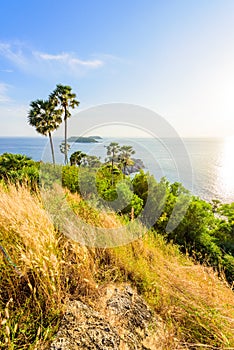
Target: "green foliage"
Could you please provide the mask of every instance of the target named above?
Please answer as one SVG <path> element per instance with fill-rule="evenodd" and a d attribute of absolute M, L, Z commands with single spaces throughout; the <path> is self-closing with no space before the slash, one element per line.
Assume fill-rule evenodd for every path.
<path fill-rule="evenodd" d="M 127 210 L 126 209 L 128 205 L 130 205 L 133 196 L 133 192 L 130 189 L 128 184 L 125 182 L 119 182 L 114 190 L 110 189 L 112 190 L 107 191 L 109 199 L 109 206 L 115 210 L 117 212 L 121 213 L 125 212 L 126 214 Z M 107 198 L 104 193 L 104 198 L 108 199 Z M 111 199 L 110 193 L 113 197 Z"/>
<path fill-rule="evenodd" d="M 96 173 L 91 171 L 88 169 L 82 167 L 79 171 L 79 194 L 81 194 L 83 198 L 88 198 L 97 196 L 96 179 Z"/>
<path fill-rule="evenodd" d="M 135 175 L 132 181 L 133 189 L 135 194 L 137 194 L 143 201 L 145 205 L 148 195 L 148 183 L 150 176 L 148 172 L 147 174 L 141 169 L 139 173 Z M 156 183 L 156 180 L 152 177 L 151 181 L 155 181 Z"/>
<path fill-rule="evenodd" d="M 20 154 L 3 153 L 0 157 L 0 175 L 2 178 L 7 179 L 14 172 L 16 172 L 23 169 L 24 167 L 34 165 L 35 162 L 28 157 Z"/>
<path fill-rule="evenodd" d="M 122 168 L 123 168 L 123 173 L 126 174 L 126 169 L 128 165 L 133 165 L 134 162 L 131 160 L 131 156 L 136 153 L 135 152 L 132 147 L 133 146 L 123 145 L 124 146 L 120 147 L 120 151 L 119 154 L 118 159 Z"/>
<path fill-rule="evenodd" d="M 76 94 L 72 92 L 72 88 L 69 86 L 64 85 L 60 84 L 56 84 L 56 89 L 50 94 L 50 100 L 53 101 L 53 104 L 56 108 L 58 110 L 64 115 L 65 129 L 64 127 L 65 132 L 64 139 L 64 158 L 65 166 L 68 162 L 68 158 L 67 155 L 68 151 L 67 144 L 67 120 L 71 115 L 69 108 L 73 109 L 77 106 L 79 106 L 79 102 L 76 98 Z"/>
<path fill-rule="evenodd" d="M 218 208 L 218 213 L 220 213 L 222 215 L 227 217 L 229 223 L 233 225 L 234 225 L 234 201 L 233 203 L 227 204 L 221 204 Z"/>
<path fill-rule="evenodd" d="M 199 262 L 208 264 L 220 272 L 224 271 L 229 282 L 234 281 L 233 262 L 230 256 L 234 256 L 234 203 L 221 205 L 219 201 L 213 201 L 211 204 L 197 197 L 191 196 L 188 191 L 179 183 L 170 184 L 164 177 L 159 183 L 150 175 L 142 170 L 135 176 L 132 181 L 134 192 L 144 201 L 144 212 L 142 217 L 144 224 L 153 225 L 157 232 L 165 236 L 168 242 L 171 241 L 179 246 L 183 253 L 187 253 Z M 174 230 L 168 230 L 169 226 L 175 224 Z M 154 222 L 154 217 L 159 219 Z"/>
<path fill-rule="evenodd" d="M 121 171 L 115 166 L 113 167 L 109 164 L 105 165 L 104 165 L 98 169 L 96 176 L 97 186 L 98 193 L 102 196 L 103 192 L 107 190 L 115 188 L 116 184 L 122 180 L 123 179 L 123 175 Z"/>
<path fill-rule="evenodd" d="M 136 153 L 132 146 L 126 145 L 121 146 L 117 143 L 115 142 L 111 142 L 107 147 L 106 145 L 107 151 L 107 156 L 106 161 L 111 163 L 112 172 L 113 170 L 115 165 L 122 169 L 123 174 L 127 174 L 127 166 L 133 165 L 135 163 L 134 162 L 131 158 L 132 155 Z"/>
<path fill-rule="evenodd" d="M 116 142 L 111 142 L 107 147 L 106 145 L 107 151 L 107 161 L 108 161 L 112 162 L 112 166 L 116 161 L 117 164 L 118 160 L 118 156 L 120 151 L 120 145 Z"/>
<path fill-rule="evenodd" d="M 225 254 L 223 258 L 222 264 L 224 269 L 225 275 L 230 284 L 233 286 L 234 278 L 234 256 L 227 254 Z"/>
<path fill-rule="evenodd" d="M 86 154 L 81 151 L 77 151 L 73 153 L 72 154 L 70 157 L 70 163 L 71 165 L 75 165 L 80 166 L 82 162 L 83 158 L 87 157 L 86 156 Z"/>
<path fill-rule="evenodd" d="M 85 155 L 85 156 L 82 161 L 82 164 L 84 167 L 93 168 L 95 169 L 101 167 L 102 163 L 100 160 L 100 157 L 89 155 Z"/>
<path fill-rule="evenodd" d="M 133 193 L 132 197 L 129 204 L 122 210 L 123 215 L 124 214 L 129 214 L 127 215 L 136 217 L 142 212 L 143 206 L 143 200 L 135 194 Z"/>
<path fill-rule="evenodd" d="M 35 128 L 37 132 L 45 136 L 49 136 L 53 164 L 55 164 L 55 160 L 54 149 L 52 138 L 52 132 L 58 128 L 62 122 L 62 115 L 64 115 L 65 129 L 65 137 L 64 142 L 61 143 L 60 148 L 61 153 L 63 153 L 65 158 L 65 164 L 68 164 L 67 154 L 70 146 L 67 142 L 67 120 L 71 115 L 69 108 L 74 108 L 79 105 L 79 101 L 75 99 L 77 95 L 72 92 L 72 87 L 58 84 L 53 92 L 49 95 L 49 99 L 47 100 L 38 99 L 30 103 L 31 108 L 28 115 L 28 123 Z"/>
<path fill-rule="evenodd" d="M 55 164 L 55 160 L 53 143 L 52 138 L 52 132 L 58 128 L 62 122 L 61 114 L 61 110 L 55 108 L 55 105 L 52 99 L 46 101 L 38 99 L 38 100 L 30 102 L 30 106 L 31 108 L 28 115 L 28 121 L 29 125 L 35 127 L 36 131 L 42 135 L 49 136 L 50 143 L 53 163 Z"/>
<path fill-rule="evenodd" d="M 168 183 L 163 177 L 159 183 L 153 176 L 148 173 L 146 173 L 142 170 L 140 170 L 140 173 L 135 175 L 132 181 L 133 188 L 134 192 L 143 202 L 144 206 L 144 210 L 141 217 L 142 223 L 148 227 L 154 226 L 158 223 L 157 219 L 158 220 L 162 214 L 165 206 L 166 200 L 168 193 Z"/>
<path fill-rule="evenodd" d="M 179 246 L 182 252 L 187 253 L 199 262 L 209 264 L 221 273 L 223 269 L 230 284 L 234 277 L 231 256 L 234 256 L 233 218 L 234 208 L 233 204 L 218 205 L 217 210 L 218 216 L 214 210 L 214 206 L 194 196 L 189 196 L 189 192 L 179 183 L 170 184 L 164 177 L 158 183 L 153 176 L 141 170 L 132 180 L 124 176 L 121 170 L 116 166 L 112 169 L 111 164 L 105 164 L 96 171 L 87 167 L 67 166 L 57 166 L 53 168 L 50 164 L 50 169 L 42 172 L 46 184 L 62 181 L 62 185 L 67 188 L 73 193 L 78 193 L 84 198 L 93 198 L 100 207 L 107 206 L 122 215 L 139 217 L 142 223 L 149 227 L 153 227 L 169 241 L 172 241 Z M 15 157 L 19 163 L 9 168 L 7 174 L 13 176 L 19 180 L 28 176 L 31 181 L 37 181 L 37 169 L 28 165 L 29 159 Z M 178 223 L 174 230 L 168 231 L 168 226 L 173 222 Z M 14 172 L 13 169 L 19 169 L 20 165 L 24 164 L 23 170 Z M 11 162 L 5 158 L 5 167 Z M 42 164 L 43 168 L 49 165 Z"/>
<path fill-rule="evenodd" d="M 63 166 L 62 169 L 62 185 L 71 191 L 71 193 L 75 193 L 78 192 L 79 194 L 79 171 L 78 167 L 74 166 Z"/>
<path fill-rule="evenodd" d="M 195 255 L 197 260 L 201 260 L 201 262 L 205 262 L 212 266 L 218 268 L 219 266 L 222 262 L 222 252 L 221 250 L 216 243 L 216 242 L 215 238 L 210 235 L 210 234 L 206 232 L 207 233 L 201 233 L 197 239 L 195 244 L 195 249 L 193 252 Z"/>
<path fill-rule="evenodd" d="M 20 183 L 24 182 L 29 184 L 32 188 L 33 187 L 37 186 L 39 179 L 39 163 L 32 160 L 28 157 L 20 154 L 3 153 L 0 157 L 0 179 L 5 181 L 9 181 L 15 183 L 19 182 Z"/>
<path fill-rule="evenodd" d="M 159 183 L 151 176 L 150 175 L 148 182 L 148 188 L 149 188 L 146 202 L 144 206 L 144 210 L 143 214 L 142 219 L 143 224 L 150 228 L 155 227 L 158 220 L 163 213 L 164 211 L 168 190 L 167 185 L 163 178 Z"/>
<path fill-rule="evenodd" d="M 208 232 L 209 225 L 212 225 L 212 220 L 213 216 L 212 215 L 211 206 L 206 202 L 194 197 L 191 202 L 187 211 L 183 219 L 172 233 L 168 235 L 169 239 L 176 239 L 176 243 L 183 245 L 184 242 L 186 242 L 186 248 L 190 247 L 192 248 L 196 241 L 199 236 L 203 233 Z"/>
<path fill-rule="evenodd" d="M 50 163 L 40 163 L 40 179 L 39 184 L 41 188 L 45 189 L 49 189 L 53 188 L 54 184 L 61 184 L 62 182 L 62 165 L 53 165 Z"/>
<path fill-rule="evenodd" d="M 60 110 L 55 109 L 55 105 L 54 105 L 52 100 L 43 100 L 37 99 L 39 100 L 33 101 L 29 104 L 31 108 L 28 115 L 28 123 L 35 128 L 37 132 L 45 136 L 57 129 L 60 125 L 62 123 L 61 112 Z"/>
<path fill-rule="evenodd" d="M 61 153 L 64 154 L 69 151 L 71 146 L 70 145 L 68 142 L 66 146 L 66 151 L 65 148 L 65 143 L 66 142 L 62 141 L 59 147 Z"/>

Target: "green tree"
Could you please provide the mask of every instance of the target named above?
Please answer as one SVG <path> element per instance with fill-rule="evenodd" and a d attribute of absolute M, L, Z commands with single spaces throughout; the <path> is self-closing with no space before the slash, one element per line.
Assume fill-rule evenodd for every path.
<path fill-rule="evenodd" d="M 100 157 L 95 156 L 91 155 L 87 155 L 83 158 L 82 165 L 89 168 L 99 168 L 102 164 L 100 160 Z"/>
<path fill-rule="evenodd" d="M 117 163 L 119 160 L 120 146 L 119 144 L 115 142 L 111 142 L 108 146 L 104 146 L 107 148 L 107 156 L 109 156 L 105 159 L 109 162 L 111 162 L 111 166 L 112 180 L 112 185 L 113 187 L 114 177 L 114 163 Z"/>
<path fill-rule="evenodd" d="M 60 148 L 60 152 L 63 154 L 65 154 L 65 143 L 66 142 L 62 141 L 59 147 Z M 66 147 L 67 153 L 70 149 L 70 145 L 71 144 L 67 143 Z"/>
<path fill-rule="evenodd" d="M 225 252 L 234 256 L 234 201 L 233 203 L 227 204 L 222 204 L 220 203 L 215 215 L 219 220 L 216 231 L 214 232 L 215 236 L 218 240 L 220 246 Z"/>
<path fill-rule="evenodd" d="M 62 167 L 62 183 L 63 187 L 66 187 L 72 193 L 79 193 L 79 168 L 75 166 L 71 166 L 67 165 Z"/>
<path fill-rule="evenodd" d="M 30 106 L 31 108 L 28 115 L 28 123 L 35 128 L 37 132 L 45 136 L 49 136 L 53 164 L 55 164 L 55 159 L 53 143 L 52 136 L 52 132 L 56 130 L 60 125 L 62 123 L 61 112 L 58 108 L 57 110 L 51 99 L 47 100 L 38 99 L 38 100 L 30 102 Z"/>
<path fill-rule="evenodd" d="M 12 179 L 18 177 L 23 168 L 33 167 L 36 163 L 28 157 L 24 155 L 18 154 L 5 153 L 0 156 L 0 178 L 5 180 Z"/>
<path fill-rule="evenodd" d="M 39 162 L 35 162 L 28 157 L 24 155 L 18 154 L 5 153 L 0 156 L 0 179 L 14 183 L 21 183 L 28 184 L 32 189 L 36 189 L 39 182 Z"/>
<path fill-rule="evenodd" d="M 132 155 L 136 153 L 135 152 L 132 147 L 133 146 L 123 145 L 120 149 L 119 159 L 121 164 L 123 167 L 123 172 L 126 176 L 126 170 L 127 166 L 135 164 L 131 158 Z"/>
<path fill-rule="evenodd" d="M 101 167 L 98 170 L 96 174 L 96 178 L 97 188 L 98 194 L 103 198 L 105 197 L 104 193 L 109 190 L 115 190 L 115 186 L 116 186 L 118 182 L 122 181 L 123 177 L 122 173 L 117 166 L 114 165 L 114 166 L 113 170 L 111 164 L 106 164 Z"/>
<path fill-rule="evenodd" d="M 70 157 L 70 163 L 72 167 L 72 165 L 76 165 L 80 166 L 82 162 L 82 161 L 86 156 L 86 154 L 81 151 L 77 151 L 73 153 Z"/>
<path fill-rule="evenodd" d="M 70 86 L 60 85 L 62 84 L 57 84 L 56 88 L 49 97 L 54 101 L 54 103 L 59 110 L 61 109 L 64 115 L 65 131 L 64 144 L 65 142 L 64 149 L 65 152 L 64 155 L 65 164 L 69 163 L 68 162 L 68 158 L 67 153 L 68 153 L 67 148 L 67 120 L 71 115 L 69 108 L 73 109 L 77 106 L 79 106 L 79 102 L 76 98 L 76 94 L 72 92 L 72 88 Z"/>
<path fill-rule="evenodd" d="M 135 194 L 136 194 L 143 200 L 144 204 L 146 203 L 148 195 L 149 183 L 150 181 L 155 183 L 156 185 L 156 181 L 154 177 L 148 173 L 145 173 L 141 168 L 140 172 L 135 175 L 132 181 L 133 189 Z"/>

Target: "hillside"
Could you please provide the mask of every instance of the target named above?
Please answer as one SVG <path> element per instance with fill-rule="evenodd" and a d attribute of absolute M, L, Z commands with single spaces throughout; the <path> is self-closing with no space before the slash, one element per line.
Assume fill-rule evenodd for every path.
<path fill-rule="evenodd" d="M 234 295 L 229 285 L 210 268 L 199 264 L 194 264 L 190 258 L 182 254 L 176 246 L 165 242 L 164 238 L 155 231 L 150 231 L 141 238 L 127 245 L 109 249 L 87 248 L 71 240 L 55 229 L 48 214 L 44 209 L 39 194 L 34 194 L 26 187 L 12 185 L 8 187 L 1 185 L 0 190 L 0 239 L 2 250 L 0 254 L 0 349 L 48 349 L 62 321 L 73 303 L 83 303 L 89 312 L 96 312 L 106 324 L 110 321 L 103 301 L 110 290 L 114 292 L 116 288 L 121 293 L 125 288 L 131 288 L 136 298 L 140 298 L 153 317 L 147 326 L 152 343 L 136 344 L 137 349 L 230 349 L 234 348 Z M 103 227 L 118 227 L 121 223 L 120 218 L 113 213 L 97 213 L 97 209 L 88 208 L 77 194 L 69 194 L 69 199 L 76 203 L 76 210 L 83 219 Z M 133 344 L 125 338 L 125 349 L 133 349 Z M 134 325 L 134 319 L 130 317 L 129 323 Z M 118 327 L 114 320 L 111 327 Z M 94 343 L 92 349 L 98 349 Z"/>

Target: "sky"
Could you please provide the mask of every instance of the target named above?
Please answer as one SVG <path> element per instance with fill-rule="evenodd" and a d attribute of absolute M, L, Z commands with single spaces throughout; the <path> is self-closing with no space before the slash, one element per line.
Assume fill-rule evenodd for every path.
<path fill-rule="evenodd" d="M 181 137 L 215 137 L 234 136 L 234 0 L 69 0 L 65 2 L 61 0 L 2 0 L 1 5 L 0 38 L 0 136 L 36 136 L 34 129 L 26 123 L 30 102 L 37 99 L 46 99 L 58 84 L 70 85 L 80 101 L 80 106 L 74 113 L 82 112 L 88 108 L 103 104 L 118 103 L 134 104 L 149 109 L 163 117 Z M 150 130 L 150 124 L 144 127 Z"/>

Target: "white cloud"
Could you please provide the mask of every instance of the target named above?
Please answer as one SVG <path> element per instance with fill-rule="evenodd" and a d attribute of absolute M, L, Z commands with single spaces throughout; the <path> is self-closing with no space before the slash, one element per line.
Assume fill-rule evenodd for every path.
<path fill-rule="evenodd" d="M 49 53 L 34 52 L 34 55 L 42 59 L 42 60 L 51 61 L 61 61 L 59 62 L 69 65 L 67 66 L 71 66 L 75 67 L 76 65 L 79 66 L 83 66 L 93 68 L 97 68 L 103 65 L 104 63 L 103 61 L 95 59 L 93 60 L 82 60 L 78 58 L 77 59 L 74 55 L 66 53 L 56 54 L 58 55 L 47 54 Z"/>
<path fill-rule="evenodd" d="M 64 53 L 62 54 L 54 55 L 45 53 L 35 52 L 34 51 L 35 56 L 37 56 L 42 59 L 45 60 L 54 60 L 58 61 L 62 60 L 63 61 L 67 59 L 68 55 Z"/>
<path fill-rule="evenodd" d="M 1 69 L 0 71 L 6 73 L 13 73 L 13 70 L 11 69 Z"/>
<path fill-rule="evenodd" d="M 58 53 L 54 54 L 46 52 L 41 52 L 33 50 L 25 45 L 21 43 L 16 43 L 12 44 L 8 43 L 0 43 L 0 55 L 12 63 L 20 69 L 31 74 L 42 76 L 58 76 L 65 75 L 80 76 L 86 73 L 92 69 L 97 69 L 103 66 L 106 62 L 102 59 L 98 59 L 94 58 L 85 60 L 80 58 L 75 54 L 66 52 Z"/>
<path fill-rule="evenodd" d="M 92 68 L 96 68 L 101 66 L 105 63 L 103 61 L 99 60 L 91 60 L 93 61 L 89 60 L 85 61 L 75 58 L 71 58 L 69 61 L 70 64 L 75 65 L 79 65 L 88 67 Z"/>
<path fill-rule="evenodd" d="M 24 66 L 27 64 L 27 60 L 24 53 L 23 54 L 22 48 L 20 43 L 15 43 L 17 44 L 12 45 L 8 43 L 1 43 L 0 41 L 0 55 L 6 58 L 10 61 L 18 66 Z"/>

